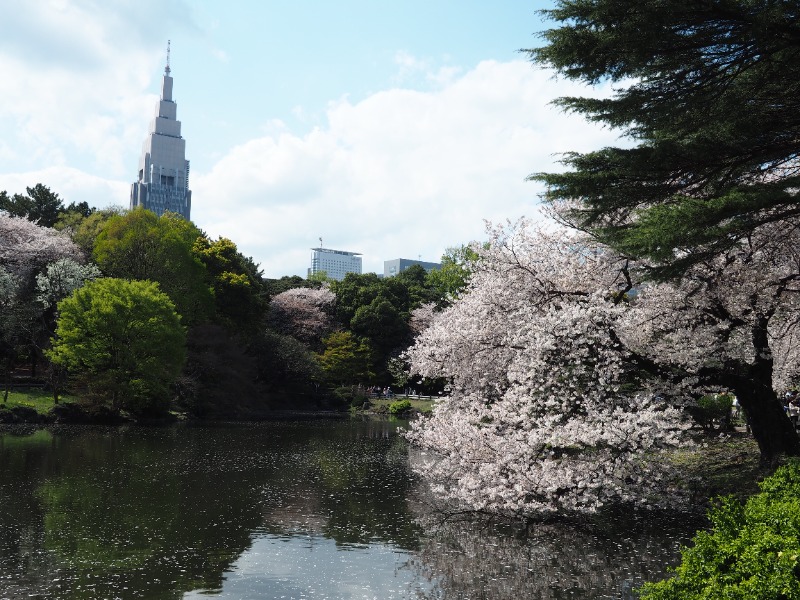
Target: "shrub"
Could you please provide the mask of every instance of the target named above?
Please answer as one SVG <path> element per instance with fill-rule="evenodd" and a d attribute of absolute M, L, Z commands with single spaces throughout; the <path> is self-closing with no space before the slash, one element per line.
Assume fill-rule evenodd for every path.
<path fill-rule="evenodd" d="M 732 496 L 719 499 L 709 513 L 712 526 L 710 531 L 699 532 L 694 539 L 694 545 L 682 550 L 682 563 L 676 568 L 674 577 L 660 582 L 644 585 L 640 596 L 646 600 L 684 600 L 722 598 L 734 600 L 765 599 L 800 599 L 800 461 L 794 459 L 760 484 L 761 492 L 751 498 L 743 505 Z"/>
<path fill-rule="evenodd" d="M 401 415 L 410 411 L 412 407 L 411 403 L 408 399 L 404 399 L 395 401 L 390 404 L 388 409 L 391 414 L 396 416 Z"/>
<path fill-rule="evenodd" d="M 361 408 L 368 399 L 367 395 L 360 389 L 355 386 L 343 386 L 333 389 L 333 396 L 337 403 L 343 406 L 350 406 L 356 408 Z"/>

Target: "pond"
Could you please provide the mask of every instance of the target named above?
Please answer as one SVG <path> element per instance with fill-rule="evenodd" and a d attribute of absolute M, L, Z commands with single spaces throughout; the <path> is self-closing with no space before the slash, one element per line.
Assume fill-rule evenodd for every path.
<path fill-rule="evenodd" d="M 535 527 L 525 536 L 498 526 L 459 522 L 441 524 L 432 514 L 422 485 L 411 475 L 406 442 L 396 434 L 397 421 L 341 419 L 233 425 L 144 428 L 57 427 L 41 430 L 0 429 L 0 598 L 209 599 L 406 599 L 633 598 L 632 589 L 643 581 L 660 579 L 692 532 L 685 524 L 587 529 L 555 525 Z"/>

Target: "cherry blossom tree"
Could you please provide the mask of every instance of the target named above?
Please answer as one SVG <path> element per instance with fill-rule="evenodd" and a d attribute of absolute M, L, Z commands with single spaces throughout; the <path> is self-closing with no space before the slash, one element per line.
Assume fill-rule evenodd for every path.
<path fill-rule="evenodd" d="M 678 283 L 649 282 L 647 264 L 634 262 L 574 231 L 533 229 L 522 222 L 491 229 L 491 242 L 477 261 L 467 290 L 454 305 L 437 314 L 407 354 L 414 374 L 450 378 L 452 395 L 438 404 L 432 416 L 413 424 L 407 437 L 428 453 L 420 468 L 446 500 L 471 509 L 519 515 L 593 511 L 608 503 L 656 505 L 674 492 L 663 450 L 683 444 L 689 424 L 679 408 L 705 392 L 729 388 L 740 398 L 766 462 L 782 452 L 796 453 L 796 438 L 775 394 L 797 372 L 796 329 L 797 231 L 785 223 L 762 228 L 730 253 L 699 263 Z"/>
<path fill-rule="evenodd" d="M 0 265 L 24 282 L 31 280 L 36 271 L 41 270 L 45 265 L 61 258 L 72 258 L 78 260 L 83 258 L 82 252 L 70 239 L 67 235 L 50 228 L 40 226 L 22 217 L 14 217 L 0 211 Z"/>
<path fill-rule="evenodd" d="M 432 302 L 422 304 L 422 305 L 412 310 L 409 319 L 409 328 L 415 336 L 423 331 L 432 323 L 436 308 L 436 304 Z"/>
<path fill-rule="evenodd" d="M 5 283 L 0 286 L 2 313 L 0 317 L 0 343 L 7 383 L 14 365 L 20 357 L 27 354 L 34 373 L 43 347 L 48 345 L 52 329 L 47 326 L 44 306 L 35 300 L 36 277 L 46 272 L 48 266 L 60 260 L 84 261 L 83 253 L 67 235 L 50 228 L 41 226 L 23 217 L 14 217 L 0 210 L 0 270 Z M 26 347 L 25 353 L 17 351 Z"/>
<path fill-rule="evenodd" d="M 794 219 L 762 225 L 732 249 L 694 264 L 679 281 L 668 285 L 643 285 L 639 296 L 619 328 L 622 341 L 630 348 L 635 348 L 639 356 L 659 378 L 671 383 L 686 383 L 695 378 L 697 386 L 710 391 L 730 390 L 738 397 L 761 452 L 762 462 L 771 463 L 782 454 L 800 455 L 800 441 L 782 406 L 778 393 L 796 385 L 800 361 L 798 354 L 798 295 L 800 291 L 800 221 Z"/>
<path fill-rule="evenodd" d="M 70 295 L 77 289 L 83 286 L 85 282 L 96 279 L 102 275 L 98 267 L 93 264 L 82 265 L 71 258 L 61 258 L 51 263 L 40 273 L 36 277 L 37 300 L 46 308 L 53 307 L 59 301 Z"/>
<path fill-rule="evenodd" d="M 321 343 L 322 338 L 331 332 L 333 328 L 332 312 L 336 298 L 335 293 L 324 287 L 319 289 L 305 288 L 294 288 L 278 294 L 271 300 L 268 316 L 270 324 L 276 331 L 294 337 L 306 344 L 316 347 Z"/>

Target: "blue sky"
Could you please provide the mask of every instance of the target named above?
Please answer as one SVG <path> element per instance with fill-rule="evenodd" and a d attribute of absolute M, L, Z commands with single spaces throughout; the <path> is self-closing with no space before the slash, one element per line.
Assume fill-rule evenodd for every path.
<path fill-rule="evenodd" d="M 556 169 L 557 152 L 586 150 L 616 142 L 616 135 L 559 112 L 547 104 L 560 94 L 607 94 L 607 90 L 583 90 L 532 66 L 518 49 L 540 44 L 535 34 L 546 26 L 536 11 L 550 4 L 538 1 L 416 0 L 263 1 L 165 0 L 0 0 L 0 188 L 13 194 L 41 181 L 69 202 L 85 200 L 98 207 L 126 204 L 163 75 L 166 44 L 170 39 L 174 95 L 191 165 L 192 219 L 213 237 L 226 236 L 260 264 L 268 277 L 306 273 L 312 248 L 321 236 L 325 246 L 363 253 L 364 271 L 382 271 L 384 260 L 402 257 L 436 261 L 447 248 L 484 237 L 484 219 L 495 221 L 535 215 L 539 188 L 524 178 L 532 172 Z"/>

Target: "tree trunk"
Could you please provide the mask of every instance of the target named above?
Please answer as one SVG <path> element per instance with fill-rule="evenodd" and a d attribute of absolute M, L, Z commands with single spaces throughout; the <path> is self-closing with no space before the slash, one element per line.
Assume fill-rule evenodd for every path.
<path fill-rule="evenodd" d="M 770 397 L 750 397 L 737 391 L 737 397 L 743 409 L 751 429 L 753 436 L 758 444 L 763 465 L 774 465 L 779 456 L 783 455 L 794 456 L 800 456 L 800 441 L 794 427 L 774 393 Z"/>
<path fill-rule="evenodd" d="M 744 412 L 760 451 L 762 466 L 773 466 L 781 455 L 800 456 L 800 439 L 781 402 L 772 387 L 772 360 L 757 361 L 751 368 L 736 376 L 733 389 Z"/>

